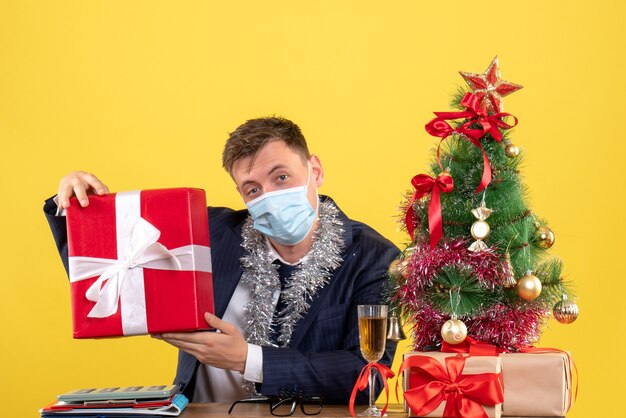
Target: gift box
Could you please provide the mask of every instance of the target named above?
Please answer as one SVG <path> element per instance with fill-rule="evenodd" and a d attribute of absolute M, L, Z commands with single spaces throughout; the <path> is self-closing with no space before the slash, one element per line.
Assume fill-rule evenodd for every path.
<path fill-rule="evenodd" d="M 67 212 L 68 252 L 74 338 L 89 338 L 208 329 L 203 313 L 213 311 L 213 297 L 209 232 L 205 192 L 199 189 L 179 188 L 170 189 L 134 191 L 90 197 L 88 207 L 82 208 L 74 197 Z"/>
<path fill-rule="evenodd" d="M 572 401 L 572 364 L 571 359 L 567 353 L 555 350 L 541 353 L 507 353 L 501 354 L 502 367 L 504 380 L 504 395 L 503 412 L 504 416 L 563 416 L 569 411 Z"/>
<path fill-rule="evenodd" d="M 437 352 L 411 352 L 404 355 L 404 359 L 400 370 L 403 374 L 404 404 L 405 410 L 410 417 L 422 416 L 427 417 L 464 416 L 475 418 L 481 417 L 500 418 L 502 410 L 503 390 L 501 359 L 496 356 L 469 356 L 465 354 L 456 354 Z"/>

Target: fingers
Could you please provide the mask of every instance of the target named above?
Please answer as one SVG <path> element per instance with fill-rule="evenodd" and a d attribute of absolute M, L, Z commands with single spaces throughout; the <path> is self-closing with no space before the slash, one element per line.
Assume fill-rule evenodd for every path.
<path fill-rule="evenodd" d="M 206 345 L 210 340 L 211 335 L 207 332 L 188 332 L 186 333 L 167 333 L 161 334 L 160 339 L 168 341 L 193 343 L 198 344 Z"/>
<path fill-rule="evenodd" d="M 223 333 L 227 335 L 239 334 L 239 330 L 233 324 L 223 320 L 210 313 L 206 312 L 204 315 L 205 320 L 209 326 L 219 330 Z"/>
<path fill-rule="evenodd" d="M 214 317 L 213 315 L 205 314 L 205 320 L 223 332 L 199 332 L 177 333 L 166 333 L 158 335 L 153 335 L 154 338 L 162 340 L 196 357 L 200 362 L 220 368 L 239 371 L 243 373 L 247 357 L 248 344 L 236 327 L 232 324 Z"/>
<path fill-rule="evenodd" d="M 215 349 L 215 340 L 211 337 L 215 337 L 216 333 L 198 332 L 192 332 L 190 333 L 168 333 L 153 337 L 164 341 L 192 355 L 202 362 L 207 362 L 210 357 L 211 350 Z"/>
<path fill-rule="evenodd" d="M 107 186 L 103 183 L 95 176 L 91 174 L 89 174 L 86 179 L 89 185 L 94 192 L 98 195 L 103 195 L 109 193 L 109 190 Z"/>
<path fill-rule="evenodd" d="M 86 207 L 89 203 L 87 195 L 87 190 L 86 186 L 82 183 L 78 183 L 73 187 L 73 191 L 79 203 L 82 207 Z"/>
<path fill-rule="evenodd" d="M 81 171 L 77 171 L 69 174 L 61 179 L 57 194 L 59 204 L 61 208 L 69 208 L 69 199 L 73 196 L 75 196 L 83 208 L 89 205 L 88 195 L 93 194 L 102 195 L 110 192 L 109 191 L 108 187 L 92 174 Z"/>
<path fill-rule="evenodd" d="M 67 176 L 61 179 L 59 186 L 58 191 L 57 190 L 58 203 L 61 208 L 69 208 L 69 199 L 73 193 L 73 187 L 69 181 L 67 181 Z"/>
<path fill-rule="evenodd" d="M 195 356 L 201 353 L 203 353 L 207 350 L 207 346 L 205 344 L 191 341 L 182 339 L 162 337 L 161 339 L 166 342 L 191 354 Z"/>

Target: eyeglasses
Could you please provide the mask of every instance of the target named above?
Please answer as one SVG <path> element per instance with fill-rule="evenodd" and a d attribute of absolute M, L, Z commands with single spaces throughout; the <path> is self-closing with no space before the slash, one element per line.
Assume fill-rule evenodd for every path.
<path fill-rule="evenodd" d="M 298 403 L 303 414 L 308 415 L 316 415 L 321 413 L 322 409 L 322 401 L 321 397 L 313 396 L 290 396 L 286 397 L 260 397 L 238 400 L 233 402 L 227 414 L 231 414 L 236 404 L 241 403 L 269 403 L 270 413 L 275 416 L 291 416 L 295 411 Z"/>

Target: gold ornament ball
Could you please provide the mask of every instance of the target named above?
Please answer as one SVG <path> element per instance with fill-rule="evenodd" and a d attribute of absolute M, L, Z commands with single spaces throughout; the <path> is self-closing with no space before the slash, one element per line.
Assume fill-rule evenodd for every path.
<path fill-rule="evenodd" d="M 466 339 L 467 335 L 467 328 L 464 322 L 460 320 L 456 319 L 450 319 L 444 323 L 441 329 L 441 335 L 444 341 L 448 343 L 453 345 L 458 344 L 462 342 Z"/>
<path fill-rule="evenodd" d="M 401 266 L 402 260 L 398 259 L 395 259 L 390 263 L 388 271 L 389 275 L 393 277 L 400 276 L 401 276 Z"/>
<path fill-rule="evenodd" d="M 537 230 L 535 234 L 535 240 L 539 246 L 544 249 L 551 248 L 555 241 L 555 235 L 551 229 L 545 226 L 540 226 Z"/>
<path fill-rule="evenodd" d="M 402 254 L 402 258 L 405 260 L 407 260 L 411 258 L 416 249 L 416 247 L 414 246 L 409 246 L 404 250 Z"/>
<path fill-rule="evenodd" d="M 401 271 L 401 276 L 405 279 L 407 279 L 409 276 L 408 260 L 404 260 L 401 262 L 400 273 Z"/>
<path fill-rule="evenodd" d="M 518 296 L 524 300 L 531 301 L 537 298 L 540 294 L 542 289 L 542 285 L 540 281 L 537 277 L 533 275 L 528 271 L 523 277 L 518 280 L 516 288 Z"/>
<path fill-rule="evenodd" d="M 489 235 L 490 231 L 490 227 L 488 223 L 482 220 L 478 220 L 472 224 L 470 233 L 475 240 L 484 240 Z"/>
<path fill-rule="evenodd" d="M 578 307 L 576 303 L 570 300 L 565 299 L 556 303 L 553 309 L 553 315 L 555 319 L 559 322 L 563 324 L 569 324 L 573 322 L 577 319 L 578 315 Z"/>
<path fill-rule="evenodd" d="M 439 176 L 451 176 L 450 168 L 448 167 L 447 166 L 444 170 L 439 173 Z"/>
<path fill-rule="evenodd" d="M 392 261 L 389 267 L 388 271 L 390 276 L 395 277 L 400 277 L 403 279 L 407 279 L 409 274 L 408 264 L 407 260 L 397 259 Z"/>
<path fill-rule="evenodd" d="M 518 156 L 520 152 L 520 151 L 519 147 L 511 143 L 508 143 L 505 148 L 505 152 L 506 156 L 510 158 L 514 158 Z"/>

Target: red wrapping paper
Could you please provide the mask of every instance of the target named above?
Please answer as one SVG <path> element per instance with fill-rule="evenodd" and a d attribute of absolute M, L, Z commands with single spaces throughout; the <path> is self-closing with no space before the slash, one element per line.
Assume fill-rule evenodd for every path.
<path fill-rule="evenodd" d="M 90 205 L 83 209 L 74 198 L 67 212 L 68 242 L 68 253 L 70 261 L 71 296 L 74 338 L 87 338 L 198 330 L 208 328 L 203 316 L 205 312 L 213 312 L 213 293 L 206 200 L 204 191 L 199 189 L 182 188 L 174 189 L 148 190 L 90 197 Z M 104 317 L 88 317 L 96 303 L 87 299 L 86 294 L 100 275 L 77 280 L 72 277 L 78 269 L 73 267 L 73 262 L 83 258 L 108 260 L 111 264 L 124 265 L 124 284 L 114 313 Z M 150 268 L 151 263 L 136 266 L 136 260 L 124 261 L 117 251 L 125 244 L 118 241 L 121 226 L 125 221 L 133 232 L 136 224 L 147 225 L 147 231 L 157 232 L 159 251 L 189 250 L 184 256 L 168 256 L 158 262 L 169 263 L 169 267 Z M 143 284 L 139 290 L 146 310 L 139 318 L 130 318 L 131 321 L 145 322 L 142 330 L 122 324 L 133 309 L 125 307 L 133 297 L 128 296 L 128 289 L 141 285 L 141 281 L 132 279 L 138 271 L 143 277 Z M 136 215 L 143 220 L 134 224 L 133 215 L 125 212 L 124 205 L 120 205 L 121 198 L 129 194 L 134 201 Z M 91 290 L 103 289 L 108 281 L 117 280 L 119 275 L 115 274 Z M 185 257 L 186 262 L 179 262 Z"/>

